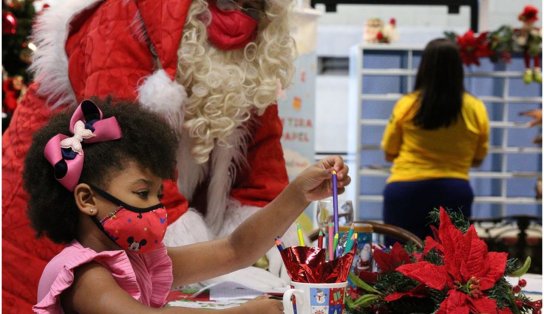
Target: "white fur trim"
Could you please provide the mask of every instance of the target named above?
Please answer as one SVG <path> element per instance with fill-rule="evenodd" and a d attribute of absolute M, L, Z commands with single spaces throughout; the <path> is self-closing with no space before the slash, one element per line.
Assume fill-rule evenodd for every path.
<path fill-rule="evenodd" d="M 67 104 L 72 105 L 76 105 L 76 99 L 69 80 L 68 69 L 68 62 L 65 50 L 65 45 L 69 30 L 69 24 L 73 17 L 85 9 L 102 1 L 100 0 L 80 0 L 76 1 L 65 1 L 56 5 L 53 5 L 38 16 L 33 30 L 32 41 L 37 47 L 33 57 L 33 61 L 29 69 L 35 76 L 35 80 L 40 82 L 38 94 L 46 97 L 47 101 L 50 102 L 53 108 Z"/>
<path fill-rule="evenodd" d="M 224 217 L 228 203 L 228 197 L 238 169 L 243 166 L 247 166 L 246 154 L 247 150 L 248 133 L 247 129 L 241 127 L 235 130 L 228 139 L 228 146 L 222 145 L 217 145 L 212 152 L 211 160 L 212 164 L 210 172 L 212 176 L 209 184 L 207 197 L 208 203 L 205 220 L 214 234 L 218 234 L 222 228 Z"/>
<path fill-rule="evenodd" d="M 246 206 L 242 205 L 237 201 L 233 200 L 229 200 L 228 207 L 225 212 L 223 224 L 221 230 L 218 234 L 218 237 L 222 237 L 228 235 L 250 216 L 262 209 L 254 206 Z M 286 246 L 295 246 L 299 245 L 298 241 L 298 237 L 296 225 L 292 224 L 283 235 L 279 235 Z M 308 240 L 305 236 L 305 242 L 308 243 Z"/>
<path fill-rule="evenodd" d="M 145 79 L 142 84 L 138 87 L 139 101 L 143 106 L 154 112 L 161 114 L 179 134 L 181 133 L 184 116 L 184 107 L 187 97 L 186 88 L 175 81 L 172 81 L 165 71 L 161 69 L 156 71 Z"/>
<path fill-rule="evenodd" d="M 208 176 L 210 176 L 207 199 L 208 200 L 207 209 L 206 222 L 214 234 L 220 233 L 223 225 L 223 218 L 228 205 L 228 197 L 232 187 L 232 183 L 235 179 L 238 168 L 248 165 L 245 158 L 247 149 L 248 132 L 246 128 L 239 128 L 228 138 L 229 146 L 217 145 L 211 153 L 211 163 L 197 164 L 191 154 L 191 149 L 192 145 L 190 137 L 186 131 L 182 131 L 180 148 L 178 150 L 178 186 L 182 194 L 190 201 L 193 199 L 193 195 L 198 185 Z"/>
<path fill-rule="evenodd" d="M 218 237 L 226 236 L 230 234 L 244 221 L 249 217 L 261 209 L 260 207 L 250 206 L 245 206 L 241 205 L 238 201 L 230 199 L 228 202 L 227 208 L 224 212 L 224 218 L 223 222 L 222 227 L 218 233 Z"/>
<path fill-rule="evenodd" d="M 201 164 L 197 164 L 191 154 L 192 143 L 188 132 L 184 130 L 181 136 L 181 141 L 178 150 L 178 160 L 177 164 L 178 176 L 178 187 L 181 193 L 186 197 L 188 201 L 192 200 L 195 189 L 208 174 L 209 172 L 209 163 Z"/>
<path fill-rule="evenodd" d="M 193 210 L 190 209 L 168 227 L 163 242 L 164 244 L 171 247 L 176 246 L 180 246 L 200 242 L 208 241 L 212 239 L 211 235 L 201 215 Z"/>

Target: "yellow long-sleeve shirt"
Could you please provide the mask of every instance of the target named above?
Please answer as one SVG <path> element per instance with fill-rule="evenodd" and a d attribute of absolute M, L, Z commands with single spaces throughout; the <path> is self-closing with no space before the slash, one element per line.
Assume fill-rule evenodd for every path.
<path fill-rule="evenodd" d="M 416 100 L 419 93 L 415 92 L 404 96 L 397 102 L 383 136 L 381 146 L 385 153 L 399 156 L 394 160 L 390 175 L 387 182 L 404 181 L 413 181 L 438 178 L 458 178 L 468 180 L 468 172 L 474 160 L 483 160 L 488 151 L 489 125 L 486 109 L 482 101 L 467 93 L 463 94 L 463 103 L 460 117 L 448 127 L 431 130 L 425 130 L 415 126 L 412 121 L 419 105 Z"/>

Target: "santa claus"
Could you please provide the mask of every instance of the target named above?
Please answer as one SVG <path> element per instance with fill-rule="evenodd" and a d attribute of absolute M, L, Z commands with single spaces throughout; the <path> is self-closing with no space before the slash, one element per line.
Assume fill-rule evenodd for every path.
<path fill-rule="evenodd" d="M 3 140 L 3 309 L 9 313 L 26 313 L 36 301 L 36 291 L 39 277 L 48 260 L 61 249 L 45 238 L 36 239 L 25 215 L 27 197 L 20 182 L 24 158 L 34 131 L 42 126 L 54 112 L 76 105 L 84 99 L 95 96 L 126 100 L 138 100 L 142 105 L 165 116 L 176 129 L 181 140 L 179 151 L 177 182 L 164 182 L 164 202 L 168 209 L 170 226 L 165 240 L 167 245 L 178 245 L 204 240 L 230 233 L 240 222 L 273 199 L 288 182 L 280 141 L 282 130 L 275 101 L 278 91 L 288 86 L 293 73 L 294 43 L 289 34 L 288 15 L 290 0 L 101 0 L 73 0 L 47 8 L 38 16 L 32 39 L 37 46 L 31 70 L 35 73 L 35 80 L 16 112 Z"/>

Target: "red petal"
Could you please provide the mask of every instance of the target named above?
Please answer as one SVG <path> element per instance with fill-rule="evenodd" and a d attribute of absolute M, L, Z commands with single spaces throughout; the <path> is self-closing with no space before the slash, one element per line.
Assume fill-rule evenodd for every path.
<path fill-rule="evenodd" d="M 445 210 L 441 208 L 440 213 L 440 219 L 439 234 L 441 243 L 444 249 L 444 263 L 449 273 L 457 280 L 461 279 L 460 267 L 463 260 L 464 260 L 463 256 L 466 245 L 463 240 L 463 234 L 454 226 Z"/>
<path fill-rule="evenodd" d="M 444 266 L 438 266 L 425 261 L 416 263 L 401 265 L 396 270 L 401 273 L 408 277 L 416 280 L 434 289 L 442 290 L 447 283 L 449 278 Z"/>
<path fill-rule="evenodd" d="M 472 225 L 463 237 L 463 250 L 460 252 L 456 252 L 456 258 L 463 260 L 460 269 L 462 277 L 462 282 L 466 282 L 473 276 L 480 278 L 484 276 L 487 273 L 489 265 L 486 265 L 487 249 L 485 242 L 478 238 L 477 233 Z"/>
<path fill-rule="evenodd" d="M 445 251 L 444 250 L 443 246 L 430 236 L 427 236 L 425 239 L 425 244 L 423 254 L 425 254 L 425 255 L 433 249 L 436 249 L 440 251 L 441 252 Z"/>
<path fill-rule="evenodd" d="M 448 295 L 440 305 L 440 307 L 436 314 L 469 314 L 470 310 L 469 306 L 466 304 L 468 297 L 467 295 L 456 290 L 451 289 L 448 294 Z"/>
<path fill-rule="evenodd" d="M 493 287 L 498 280 L 503 277 L 506 265 L 507 257 L 508 253 L 491 252 L 487 254 L 487 258 L 488 272 L 484 276 L 480 278 L 480 289 L 484 291 L 489 289 Z"/>
<path fill-rule="evenodd" d="M 391 255 L 394 263 L 395 268 L 400 265 L 411 262 L 409 254 L 406 251 L 402 245 L 397 242 L 395 242 L 391 251 Z"/>
<path fill-rule="evenodd" d="M 498 314 L 513 314 L 511 310 L 509 309 L 511 308 L 506 307 L 502 309 L 500 309 L 498 310 Z"/>
<path fill-rule="evenodd" d="M 394 270 L 396 266 L 391 255 L 384 252 L 376 249 L 373 253 L 373 257 L 377 264 L 381 272 L 390 272 Z"/>
<path fill-rule="evenodd" d="M 363 280 L 365 282 L 370 284 L 374 284 L 377 282 L 378 274 L 379 273 L 374 272 L 370 272 L 362 270 L 359 274 L 359 278 Z"/>
<path fill-rule="evenodd" d="M 475 313 L 496 313 L 497 311 L 497 305 L 495 300 L 486 297 L 482 297 L 477 299 L 471 298 L 468 299 L 471 304 L 472 311 Z"/>

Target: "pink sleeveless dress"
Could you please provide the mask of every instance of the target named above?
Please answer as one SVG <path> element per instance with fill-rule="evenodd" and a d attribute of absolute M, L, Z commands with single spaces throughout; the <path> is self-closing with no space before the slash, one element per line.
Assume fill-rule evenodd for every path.
<path fill-rule="evenodd" d="M 83 247 L 79 242 L 73 241 L 48 263 L 40 279 L 38 290 L 38 302 L 32 309 L 37 313 L 63 313 L 59 296 L 72 285 L 74 278 L 74 271 L 77 267 L 92 261 L 99 263 L 111 271 L 113 277 L 120 287 L 141 303 L 151 307 L 162 307 L 165 303 L 173 282 L 172 263 L 164 246 L 145 254 L 130 253 L 123 250 L 96 252 L 92 249 Z"/>

